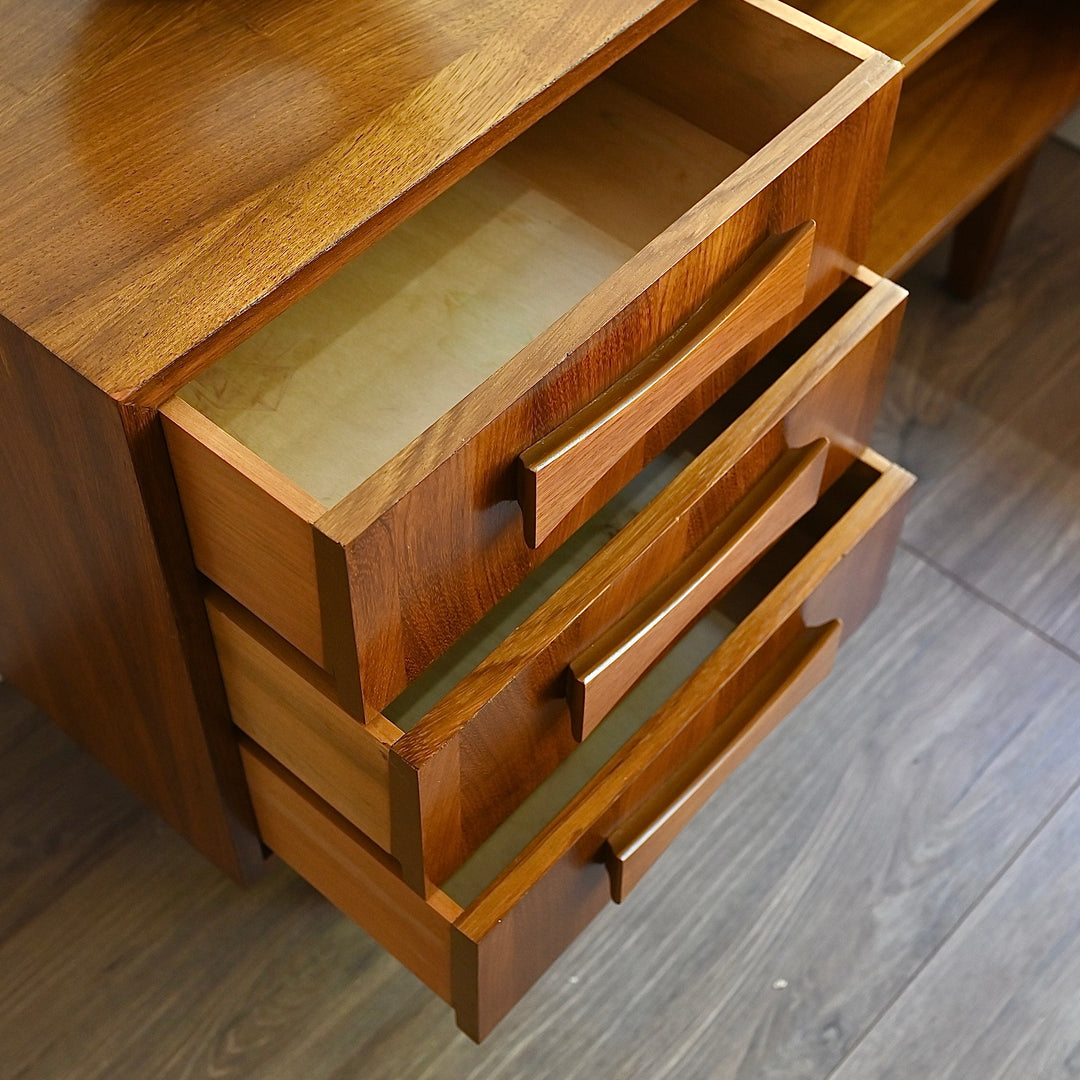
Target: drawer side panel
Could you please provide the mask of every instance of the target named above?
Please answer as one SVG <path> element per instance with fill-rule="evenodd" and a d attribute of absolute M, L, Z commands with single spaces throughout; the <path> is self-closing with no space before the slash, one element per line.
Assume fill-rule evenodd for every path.
<path fill-rule="evenodd" d="M 187 403 L 177 397 L 163 406 L 162 415 L 169 451 L 198 568 L 319 665 L 325 666 L 324 648 L 312 524 L 323 511 L 322 505 L 252 454 Z"/>
<path fill-rule="evenodd" d="M 307 790 L 267 754 L 245 739 L 241 744 L 241 755 L 254 803 L 256 817 L 263 840 L 278 855 L 445 1000 L 451 999 L 450 960 L 450 928 L 460 909 L 442 895 L 425 901 L 400 881 L 393 861 Z"/>

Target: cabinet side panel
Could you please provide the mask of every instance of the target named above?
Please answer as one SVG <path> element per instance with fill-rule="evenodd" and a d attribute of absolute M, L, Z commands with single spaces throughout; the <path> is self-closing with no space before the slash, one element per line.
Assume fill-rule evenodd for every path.
<path fill-rule="evenodd" d="M 213 862 L 236 878 L 251 876 L 262 861 L 237 753 L 229 734 L 227 711 L 182 528 L 171 478 L 163 454 L 153 453 L 155 430 L 147 415 L 126 420 L 118 405 L 5 320 L 0 322 L 0 672 Z M 157 520 L 157 536 L 151 526 L 149 509 Z"/>

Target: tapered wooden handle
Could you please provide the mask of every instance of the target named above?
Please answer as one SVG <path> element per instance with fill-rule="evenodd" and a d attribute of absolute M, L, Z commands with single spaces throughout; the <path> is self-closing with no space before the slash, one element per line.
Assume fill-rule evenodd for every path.
<path fill-rule="evenodd" d="M 569 664 L 567 694 L 573 732 L 578 741 L 586 737 L 674 641 L 757 557 L 816 503 L 828 450 L 828 440 L 822 439 L 782 456 L 682 566 Z"/>
<path fill-rule="evenodd" d="M 807 630 L 787 648 L 770 671 L 736 709 L 718 727 L 695 756 L 658 791 L 615 829 L 604 848 L 613 901 L 621 902 L 692 817 L 748 754 L 831 670 L 842 634 L 842 623 L 836 619 L 822 627 Z"/>
<path fill-rule="evenodd" d="M 527 544 L 534 547 L 542 542 L 601 478 L 662 418 L 733 355 L 803 302 L 813 246 L 815 223 L 810 220 L 790 232 L 766 238 L 693 317 L 655 351 L 601 395 L 520 456 L 518 486 Z"/>

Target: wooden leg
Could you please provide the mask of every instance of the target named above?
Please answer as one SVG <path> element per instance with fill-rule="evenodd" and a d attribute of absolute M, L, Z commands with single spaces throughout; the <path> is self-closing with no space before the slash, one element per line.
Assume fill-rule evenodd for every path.
<path fill-rule="evenodd" d="M 1032 154 L 1020 164 L 972 210 L 964 217 L 954 231 L 946 284 L 949 291 L 960 299 L 969 300 L 974 298 L 985 286 L 993 270 L 1018 205 L 1036 154 Z"/>

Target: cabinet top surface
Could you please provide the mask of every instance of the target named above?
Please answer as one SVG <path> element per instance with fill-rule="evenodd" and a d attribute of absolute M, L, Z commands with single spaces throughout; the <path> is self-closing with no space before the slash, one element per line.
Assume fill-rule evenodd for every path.
<path fill-rule="evenodd" d="M 0 313 L 116 398 L 149 401 L 183 380 L 184 371 L 245 335 L 245 326 L 266 318 L 366 241 L 455 179 L 457 171 L 480 159 L 650 31 L 691 4 L 689 0 L 207 0 L 0 0 L 4 62 L 0 71 Z"/>

